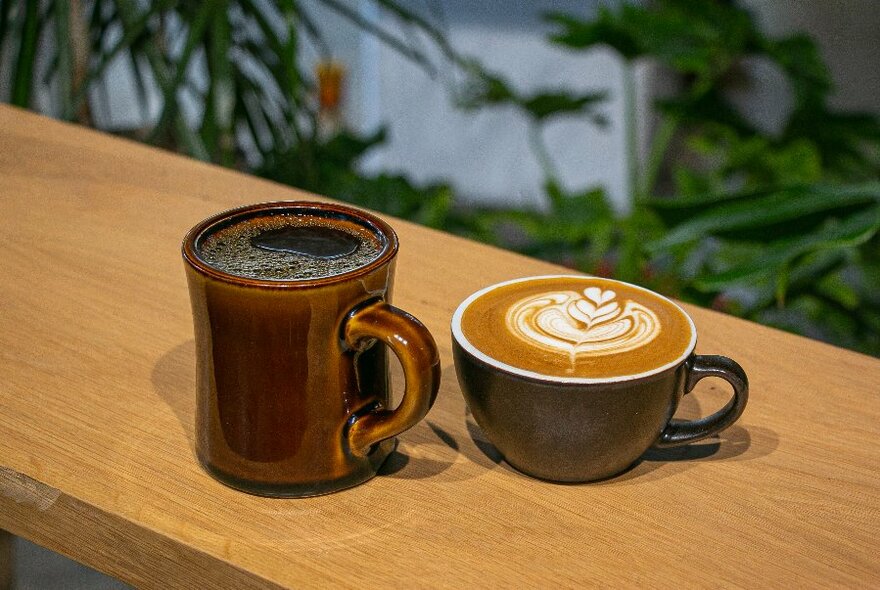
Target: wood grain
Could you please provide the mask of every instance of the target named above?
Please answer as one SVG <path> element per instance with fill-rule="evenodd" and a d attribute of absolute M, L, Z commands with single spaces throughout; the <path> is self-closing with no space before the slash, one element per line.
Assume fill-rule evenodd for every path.
<path fill-rule="evenodd" d="M 591 485 L 554 485 L 526 478 L 507 466 L 469 418 L 452 368 L 448 323 L 457 302 L 484 285 L 514 277 L 557 272 L 557 267 L 391 219 L 401 238 L 395 303 L 423 320 L 439 342 L 444 372 L 439 399 L 426 420 L 404 435 L 383 476 L 343 493 L 305 500 L 270 500 L 224 488 L 200 469 L 193 457 L 194 350 L 189 305 L 179 249 L 184 231 L 209 214 L 243 203 L 307 196 L 298 191 L 4 107 L 0 117 L 0 527 L 136 585 L 149 588 L 240 587 L 359 587 L 576 586 L 877 587 L 880 583 L 880 482 L 880 361 L 690 306 L 700 337 L 697 352 L 725 354 L 741 362 L 751 380 L 751 402 L 740 422 L 715 440 L 678 450 L 650 452 L 638 466 L 617 478 Z M 684 402 L 679 415 L 693 417 L 720 407 L 728 393 L 718 380 L 706 380 Z"/>

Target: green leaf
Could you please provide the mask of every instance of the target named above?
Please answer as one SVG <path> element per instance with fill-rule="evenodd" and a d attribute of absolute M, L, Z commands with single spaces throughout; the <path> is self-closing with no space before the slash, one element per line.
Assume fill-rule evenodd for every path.
<path fill-rule="evenodd" d="M 860 298 L 857 290 L 838 272 L 827 275 L 817 282 L 816 289 L 826 297 L 837 302 L 842 306 L 848 309 L 853 310 L 859 306 Z"/>
<path fill-rule="evenodd" d="M 795 92 L 796 101 L 800 104 L 823 102 L 832 89 L 832 81 L 828 70 L 821 58 L 818 48 L 811 38 L 803 34 L 797 34 L 783 39 L 772 41 L 765 41 L 764 49 L 771 58 L 777 62 L 787 74 Z"/>
<path fill-rule="evenodd" d="M 810 141 L 818 150 L 826 176 L 846 182 L 855 182 L 868 179 L 876 179 L 880 174 L 880 117 L 869 113 L 840 113 L 832 111 L 825 105 L 813 105 L 796 109 L 790 118 L 783 136 L 783 141 L 795 141 L 799 139 Z"/>
<path fill-rule="evenodd" d="M 321 150 L 322 158 L 331 161 L 340 169 L 349 169 L 354 167 L 357 160 L 363 156 L 368 150 L 384 142 L 387 137 L 387 130 L 383 126 L 371 135 L 360 136 L 349 133 L 340 133 L 323 145 Z"/>
<path fill-rule="evenodd" d="M 132 47 L 132 58 L 136 60 L 138 55 L 143 55 L 149 65 L 152 76 L 159 86 L 160 91 L 164 92 L 170 83 L 172 78 L 165 61 L 165 57 L 159 50 L 159 44 L 147 39 L 142 39 Z M 189 127 L 179 112 L 173 119 L 173 132 L 175 138 L 188 154 L 202 160 L 210 160 L 210 155 L 202 139 L 194 130 Z M 123 35 L 137 24 L 142 13 L 138 5 L 132 0 L 115 0 L 115 6 L 121 23 L 123 27 Z"/>
<path fill-rule="evenodd" d="M 803 256 L 787 269 L 787 300 L 801 295 L 815 292 L 818 278 L 839 271 L 855 251 L 851 249 L 820 249 Z M 697 290 L 695 292 L 709 295 L 723 293 L 726 299 L 737 302 L 738 315 L 747 315 L 770 305 L 774 305 L 777 300 L 776 286 L 772 273 L 766 273 L 746 282 L 736 282 L 725 285 L 717 289 Z M 751 257 L 743 257 L 739 260 L 728 260 L 723 264 L 716 265 L 714 259 L 712 265 L 716 272 L 721 272 L 738 264 L 743 264 L 743 260 L 753 261 L 759 259 L 763 252 L 763 247 L 757 247 Z M 719 258 L 730 258 L 724 254 L 733 244 L 724 244 L 717 254 Z M 706 272 L 700 277 L 709 277 L 712 273 Z"/>
<path fill-rule="evenodd" d="M 805 294 L 793 300 L 784 308 L 768 308 L 755 314 L 754 318 L 762 323 L 812 338 L 843 344 L 853 348 L 856 344 L 854 337 L 858 330 L 858 318 L 812 294 Z"/>
<path fill-rule="evenodd" d="M 459 65 L 464 65 L 465 60 L 456 52 L 441 29 L 433 25 L 419 15 L 415 12 L 407 8 L 400 2 L 393 0 L 375 0 L 381 7 L 398 18 L 402 22 L 412 26 L 429 37 L 442 52 L 447 59 Z"/>
<path fill-rule="evenodd" d="M 174 129 L 176 136 L 180 141 L 187 153 L 200 160 L 206 161 L 210 161 L 210 154 L 198 134 L 193 131 L 186 123 L 180 115 L 174 117 Z"/>
<path fill-rule="evenodd" d="M 185 78 L 193 52 L 205 36 L 210 17 L 216 12 L 217 8 L 212 2 L 206 2 L 201 7 L 190 24 L 181 54 L 174 62 L 174 75 L 163 87 L 163 104 L 161 113 L 149 136 L 148 141 L 155 141 L 179 113 L 178 96 Z M 133 26 L 138 26 L 141 24 L 139 20 Z M 128 31 L 129 35 L 134 31 Z"/>
<path fill-rule="evenodd" d="M 502 77 L 479 68 L 473 70 L 463 96 L 459 98 L 459 107 L 473 109 L 487 105 L 509 104 L 516 106 L 538 123 L 557 115 L 584 113 L 590 114 L 593 123 L 603 127 L 607 122 L 604 116 L 593 114 L 593 107 L 606 100 L 608 93 L 600 92 L 581 94 L 560 91 L 552 92 L 541 92 L 528 96 L 521 95 Z"/>
<path fill-rule="evenodd" d="M 880 230 L 880 207 L 873 207 L 838 222 L 831 221 L 820 231 L 795 239 L 770 242 L 756 259 L 749 260 L 719 273 L 699 278 L 695 282 L 695 286 L 702 291 L 719 291 L 738 284 L 745 284 L 759 280 L 763 277 L 780 275 L 786 266 L 805 254 L 820 250 L 848 249 L 857 247 L 873 238 Z"/>
<path fill-rule="evenodd" d="M 680 95 L 655 101 L 655 105 L 661 112 L 682 122 L 691 124 L 700 133 L 710 133 L 719 126 L 728 128 L 734 132 L 741 134 L 755 134 L 754 128 L 726 98 L 721 87 L 717 86 L 702 91 L 698 93 L 681 93 Z M 711 126 L 708 130 L 697 126 Z"/>
<path fill-rule="evenodd" d="M 29 109 L 33 87 L 33 73 L 38 46 L 39 32 L 41 25 L 39 11 L 40 3 L 35 1 L 24 2 L 24 19 L 19 40 L 19 50 L 11 78 L 12 83 L 11 98 L 11 104 Z"/>
<path fill-rule="evenodd" d="M 79 18 L 79 14 L 71 14 L 71 6 L 69 0 L 54 0 L 54 16 L 56 32 L 57 73 L 58 94 L 60 101 L 60 115 L 63 120 L 73 120 L 75 112 L 73 105 L 73 55 L 71 43 L 71 35 L 70 18 Z"/>
<path fill-rule="evenodd" d="M 724 194 L 716 191 L 718 183 L 716 178 L 709 174 L 697 172 L 683 166 L 675 166 L 673 172 L 676 190 L 680 197 L 673 199 L 649 199 L 648 204 L 661 212 L 672 210 L 679 215 L 668 216 L 671 222 L 680 222 L 684 216 L 680 214 L 684 207 L 677 207 L 673 205 L 667 208 L 666 203 L 674 203 L 685 200 L 698 199 L 706 195 Z M 698 210 L 705 206 L 701 200 L 697 206 Z"/>
<path fill-rule="evenodd" d="M 621 25 L 614 12 L 605 7 L 599 7 L 595 20 L 587 21 L 561 13 L 548 13 L 545 18 L 550 22 L 560 26 L 562 30 L 549 37 L 555 43 L 573 48 L 581 49 L 601 44 L 608 45 L 628 60 L 636 58 L 644 52 L 638 40 Z"/>
<path fill-rule="evenodd" d="M 413 47 L 384 28 L 363 17 L 357 9 L 340 0 L 318 0 L 323 4 L 362 30 L 372 35 L 402 56 L 419 66 L 431 77 L 436 76 L 437 70 L 425 53 Z"/>
<path fill-rule="evenodd" d="M 123 34 L 109 49 L 105 49 L 103 45 L 104 38 L 108 26 L 98 26 L 99 37 L 93 45 L 92 51 L 98 60 L 98 64 L 87 72 L 74 98 L 72 107 L 75 111 L 87 97 L 88 92 L 94 83 L 100 80 L 106 69 L 115 58 L 124 52 L 131 50 L 136 40 L 144 35 L 150 21 L 160 10 L 162 3 L 156 3 L 140 14 L 127 26 L 123 27 Z M 134 54 L 131 60 L 135 60 Z M 99 10 L 96 5 L 95 10 Z"/>
<path fill-rule="evenodd" d="M 777 150 L 769 150 L 765 155 L 767 168 L 772 172 L 772 176 L 767 180 L 781 184 L 791 184 L 797 182 L 817 182 L 821 180 L 822 170 L 822 162 L 821 155 L 815 145 L 805 140 L 798 140 L 784 146 Z"/>
<path fill-rule="evenodd" d="M 471 76 L 466 85 L 463 96 L 459 98 L 459 106 L 466 109 L 474 109 L 486 105 L 494 105 L 508 103 L 516 103 L 520 100 L 517 94 L 509 83 L 500 76 L 490 73 L 480 68 L 476 68 L 471 70 Z"/>
<path fill-rule="evenodd" d="M 735 232 L 739 230 L 753 230 L 763 227 L 788 223 L 811 214 L 863 206 L 867 204 L 880 202 L 880 183 L 869 183 L 853 187 L 816 187 L 792 189 L 742 198 L 722 198 L 720 203 L 713 203 L 705 207 L 699 205 L 695 208 L 699 213 L 676 227 L 661 239 L 647 245 L 648 249 L 654 251 L 694 241 L 709 235 Z"/>
<path fill-rule="evenodd" d="M 12 2 L 4 2 L 0 7 L 0 64 L 4 63 L 4 49 L 8 46 L 12 46 L 12 42 L 8 40 L 10 37 L 14 37 L 14 35 L 10 33 L 11 15 L 16 3 Z"/>
<path fill-rule="evenodd" d="M 574 95 L 570 93 L 550 93 L 538 94 L 522 100 L 521 105 L 535 120 L 543 120 L 555 115 L 574 113 L 583 111 L 606 99 L 607 93 L 602 92 L 583 95 Z"/>
<path fill-rule="evenodd" d="M 150 95 L 148 89 L 146 74 L 138 56 L 129 54 L 129 62 L 132 68 L 135 90 L 140 108 L 142 122 L 150 120 Z M 84 97 L 89 88 L 88 83 L 83 83 L 79 90 Z"/>
<path fill-rule="evenodd" d="M 325 38 L 323 33 L 303 6 L 295 4 L 296 14 L 300 23 L 308 38 L 316 48 L 322 60 L 329 60 L 333 54 L 329 44 Z M 296 32 L 292 30 L 289 34 L 289 39 L 293 39 L 295 43 L 297 38 L 293 33 Z"/>
<path fill-rule="evenodd" d="M 789 283 L 789 279 L 790 269 L 788 264 L 783 264 L 775 271 L 775 283 L 774 296 L 778 306 L 782 307 L 785 303 L 785 298 Z"/>
<path fill-rule="evenodd" d="M 585 48 L 601 44 L 611 47 L 627 60 L 649 56 L 680 72 L 697 76 L 695 87 L 707 88 L 711 81 L 720 78 L 735 62 L 737 58 L 762 40 L 748 12 L 725 2 L 698 0 L 668 0 L 647 6 L 626 3 L 614 10 L 602 7 L 593 19 L 585 20 L 559 13 L 550 13 L 546 18 L 562 29 L 550 37 L 553 42 L 573 48 Z"/>
<path fill-rule="evenodd" d="M 235 145 L 233 116 L 238 96 L 236 91 L 230 52 L 231 42 L 228 8 L 227 2 L 214 2 L 213 16 L 210 21 L 210 34 L 207 40 L 207 54 L 210 77 L 210 88 L 209 95 L 211 99 L 204 114 L 205 118 L 211 117 L 211 125 L 217 132 L 216 151 L 219 163 L 230 167 L 234 162 L 234 149 Z"/>

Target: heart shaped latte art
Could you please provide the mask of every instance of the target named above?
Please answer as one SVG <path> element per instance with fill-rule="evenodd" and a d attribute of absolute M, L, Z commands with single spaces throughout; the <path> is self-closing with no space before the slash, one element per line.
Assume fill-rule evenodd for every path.
<path fill-rule="evenodd" d="M 572 358 L 583 356 L 595 356 L 621 353 L 644 346 L 656 338 L 662 329 L 657 315 L 647 307 L 631 300 L 618 301 L 616 292 L 588 286 L 582 293 L 571 291 L 554 291 L 528 297 L 519 301 L 510 307 L 506 315 L 506 324 L 511 333 L 527 343 L 544 349 L 568 354 Z"/>

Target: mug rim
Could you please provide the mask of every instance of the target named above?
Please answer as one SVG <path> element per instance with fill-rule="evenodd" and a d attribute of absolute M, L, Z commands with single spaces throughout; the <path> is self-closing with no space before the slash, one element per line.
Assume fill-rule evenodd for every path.
<path fill-rule="evenodd" d="M 473 293 L 459 304 L 451 319 L 451 330 L 453 338 L 465 351 L 489 366 L 504 372 L 529 379 L 545 382 L 582 385 L 625 382 L 637 380 L 659 374 L 678 366 L 692 354 L 696 346 L 697 334 L 695 325 L 689 314 L 677 303 L 661 294 L 641 286 L 614 279 L 580 274 L 553 274 L 523 277 L 492 284 Z M 517 283 L 533 281 L 543 279 L 595 279 L 623 285 L 642 291 L 659 298 L 681 311 L 688 323 L 691 333 L 690 341 L 682 354 L 675 359 L 657 367 L 637 373 L 608 377 L 568 377 L 537 372 L 519 368 L 496 359 L 480 350 L 467 339 L 461 327 L 463 314 L 472 303 L 484 295 L 498 288 Z"/>
<path fill-rule="evenodd" d="M 197 271 L 214 279 L 238 285 L 279 289 L 296 289 L 316 287 L 348 281 L 366 275 L 388 263 L 396 256 L 399 246 L 398 236 L 391 226 L 379 217 L 364 210 L 349 206 L 330 202 L 301 200 L 280 200 L 247 205 L 231 208 L 212 215 L 193 226 L 184 237 L 181 250 L 184 260 Z M 379 255 L 367 264 L 343 273 L 312 279 L 276 280 L 270 279 L 258 279 L 225 272 L 211 265 L 198 255 L 197 243 L 200 238 L 219 226 L 231 224 L 248 217 L 287 209 L 314 210 L 339 214 L 352 218 L 367 226 L 383 243 Z"/>

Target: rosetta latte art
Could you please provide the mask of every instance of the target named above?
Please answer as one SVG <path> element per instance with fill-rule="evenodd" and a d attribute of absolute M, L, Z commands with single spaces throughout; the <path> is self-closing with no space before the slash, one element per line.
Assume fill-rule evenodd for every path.
<path fill-rule="evenodd" d="M 606 355 L 629 351 L 646 345 L 659 335 L 661 328 L 657 315 L 648 308 L 634 301 L 618 301 L 614 290 L 603 290 L 598 287 L 588 287 L 581 293 L 573 291 L 561 291 L 545 293 L 520 300 L 509 308 L 506 317 L 507 328 L 515 335 L 526 342 L 544 349 L 568 354 L 573 365 L 577 357 Z"/>

